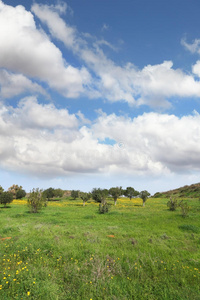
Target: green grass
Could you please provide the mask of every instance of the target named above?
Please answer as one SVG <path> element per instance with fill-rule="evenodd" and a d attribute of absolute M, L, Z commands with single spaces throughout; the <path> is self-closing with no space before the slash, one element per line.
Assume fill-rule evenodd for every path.
<path fill-rule="evenodd" d="M 139 299 L 164 299 L 169 300 L 200 299 L 200 203 L 198 199 L 186 200 L 191 208 L 188 218 L 182 218 L 180 210 L 172 212 L 167 209 L 167 199 L 149 199 L 144 208 L 140 199 L 131 200 L 125 199 L 118 200 L 117 206 L 112 205 L 110 213 L 104 214 L 98 214 L 98 204 L 92 202 L 83 207 L 80 200 L 73 201 L 69 199 L 58 202 L 52 202 L 38 214 L 30 214 L 24 201 L 14 201 L 9 208 L 0 208 L 0 299 L 39 299 L 43 300 L 90 299 Z M 1 240 L 9 237 L 10 239 Z"/>

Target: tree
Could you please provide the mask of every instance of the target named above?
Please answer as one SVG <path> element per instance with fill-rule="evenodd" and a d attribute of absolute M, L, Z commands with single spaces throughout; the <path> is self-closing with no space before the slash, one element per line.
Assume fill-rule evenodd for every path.
<path fill-rule="evenodd" d="M 71 196 L 74 200 L 79 197 L 79 192 L 81 191 L 77 190 L 72 190 L 71 192 Z"/>
<path fill-rule="evenodd" d="M 93 199 L 97 202 L 104 204 L 105 204 L 107 196 L 108 196 L 108 190 L 106 189 L 95 188 L 93 189 L 91 194 Z"/>
<path fill-rule="evenodd" d="M 109 194 L 113 197 L 114 201 L 114 205 L 116 205 L 117 201 L 118 198 L 122 195 L 123 191 L 122 192 L 122 187 L 113 187 L 109 189 Z"/>
<path fill-rule="evenodd" d="M 80 192 L 80 197 L 83 201 L 83 206 L 85 206 L 85 203 L 91 198 L 91 194 L 89 193 L 84 192 Z"/>
<path fill-rule="evenodd" d="M 43 197 L 47 198 L 49 202 L 50 198 L 53 198 L 54 196 L 54 189 L 51 187 L 43 191 Z"/>
<path fill-rule="evenodd" d="M 12 193 L 13 194 L 13 198 L 16 199 L 16 194 L 18 190 L 22 190 L 23 189 L 22 186 L 20 186 L 13 184 L 12 186 L 8 188 L 8 191 Z"/>
<path fill-rule="evenodd" d="M 32 213 L 37 213 L 42 207 L 46 206 L 46 199 L 44 195 L 43 191 L 38 188 L 34 189 L 33 188 L 29 195 L 27 201 L 28 206 L 29 206 L 31 214 Z"/>
<path fill-rule="evenodd" d="M 2 186 L 0 186 L 0 196 L 2 194 L 4 190 Z"/>
<path fill-rule="evenodd" d="M 7 203 L 11 203 L 13 200 L 13 195 L 12 193 L 7 191 L 8 192 L 2 192 L 0 195 L 0 203 L 4 205 L 5 208 Z"/>
<path fill-rule="evenodd" d="M 123 194 L 131 200 L 132 198 L 138 196 L 139 194 L 139 192 L 135 190 L 135 189 L 131 187 L 127 187 Z"/>
<path fill-rule="evenodd" d="M 59 189 L 54 189 L 53 194 L 54 197 L 59 197 L 59 198 L 63 197 L 64 191 L 62 189 L 58 188 Z"/>
<path fill-rule="evenodd" d="M 148 191 L 144 190 L 145 191 L 141 191 L 139 194 L 139 196 L 143 201 L 143 206 L 145 206 L 145 201 L 146 203 L 147 199 L 150 195 L 150 193 Z"/>
<path fill-rule="evenodd" d="M 16 194 L 16 199 L 21 199 L 26 196 L 26 194 L 25 190 L 21 189 L 17 191 Z"/>

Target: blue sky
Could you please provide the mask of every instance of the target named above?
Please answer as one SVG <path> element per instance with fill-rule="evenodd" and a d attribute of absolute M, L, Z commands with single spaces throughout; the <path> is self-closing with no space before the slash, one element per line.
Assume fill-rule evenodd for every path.
<path fill-rule="evenodd" d="M 163 191 L 199 181 L 200 169 L 200 22 L 199 14 L 200 4 L 197 0 L 152 1 L 148 0 L 128 1 L 115 0 L 103 1 L 97 0 L 42 1 L 38 2 L 9 0 L 4 2 L 0 0 L 0 180 L 0 184 L 6 189 L 13 184 L 20 184 L 28 191 L 35 187 L 46 188 L 50 187 L 88 191 L 95 187 L 132 186 L 139 190 L 147 189 L 152 193 Z"/>

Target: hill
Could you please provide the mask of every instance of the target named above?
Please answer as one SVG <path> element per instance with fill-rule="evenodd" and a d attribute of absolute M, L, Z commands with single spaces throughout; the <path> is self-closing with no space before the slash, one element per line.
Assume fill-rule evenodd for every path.
<path fill-rule="evenodd" d="M 178 197 L 182 198 L 186 197 L 195 198 L 200 198 L 200 183 L 195 183 L 197 184 L 188 185 L 190 186 L 186 185 L 184 186 L 173 190 L 165 191 L 167 192 L 157 193 L 153 196 L 158 198 L 162 197 L 166 197 L 169 198 L 170 196 L 174 197 Z"/>

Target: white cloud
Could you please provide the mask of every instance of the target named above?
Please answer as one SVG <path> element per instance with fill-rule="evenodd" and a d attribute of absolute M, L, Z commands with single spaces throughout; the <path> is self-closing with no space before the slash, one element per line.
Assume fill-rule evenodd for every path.
<path fill-rule="evenodd" d="M 64 109 L 58 109 L 52 104 L 43 105 L 38 103 L 34 97 L 22 99 L 17 108 L 2 105 L 0 111 L 0 164 L 5 169 L 43 176 L 57 177 L 72 174 L 89 174 L 93 173 L 130 175 L 159 176 L 177 172 L 200 171 L 200 130 L 199 126 L 200 114 L 179 118 L 173 115 L 153 113 L 144 114 L 134 119 L 116 116 L 115 114 L 107 115 L 103 112 L 92 125 L 81 125 L 84 120 L 84 116 L 78 112 L 81 123 L 77 117 Z M 113 146 L 105 143 L 106 139 L 110 139 L 116 142 Z"/>
<path fill-rule="evenodd" d="M 193 73 L 199 77 L 200 77 L 200 61 L 198 60 L 195 65 L 193 65 L 192 69 Z"/>
<path fill-rule="evenodd" d="M 184 38 L 183 40 L 182 38 L 181 43 L 186 49 L 192 53 L 196 53 L 200 54 L 200 39 L 195 39 L 193 43 L 189 44 L 189 42 L 188 44 Z"/>
<path fill-rule="evenodd" d="M 123 66 L 118 65 L 108 58 L 100 47 L 102 44 L 114 48 L 110 43 L 104 40 L 96 41 L 93 45 L 89 46 L 80 36 L 79 32 L 65 23 L 55 11 L 52 6 L 34 4 L 32 8 L 33 12 L 48 26 L 53 37 L 62 41 L 68 49 L 70 49 L 75 55 L 79 56 L 86 65 L 94 74 L 93 81 L 92 80 L 94 89 L 91 90 L 89 95 L 92 97 L 102 97 L 110 101 L 125 101 L 132 105 L 139 105 L 144 104 L 156 106 L 169 106 L 169 98 L 174 96 L 181 97 L 200 97 L 200 83 L 194 79 L 192 74 L 185 74 L 181 69 L 173 69 L 173 65 L 172 61 L 166 61 L 157 65 L 148 65 L 139 71 L 133 64 L 129 63 Z M 200 42 L 196 41 L 197 47 Z"/>
<path fill-rule="evenodd" d="M 109 24 L 108 26 L 105 22 L 102 26 L 101 31 L 105 31 L 109 30 Z"/>
<path fill-rule="evenodd" d="M 47 98 L 48 96 L 45 90 L 38 84 L 33 82 L 23 75 L 21 74 L 15 74 L 7 71 L 3 69 L 0 69 L 0 97 L 4 99 L 9 98 L 22 94 L 26 92 L 30 92 L 32 93 L 45 95 Z"/>
<path fill-rule="evenodd" d="M 61 51 L 51 42 L 46 34 L 41 30 L 37 29 L 34 20 L 33 15 L 22 6 L 13 7 L 6 5 L 1 0 L 0 5 L 0 68 L 4 68 L 13 72 L 20 73 L 32 78 L 36 78 L 48 83 L 50 87 L 57 90 L 67 97 L 76 97 L 84 92 L 84 85 L 90 82 L 90 76 L 86 68 L 77 69 L 70 65 L 63 59 Z"/>

